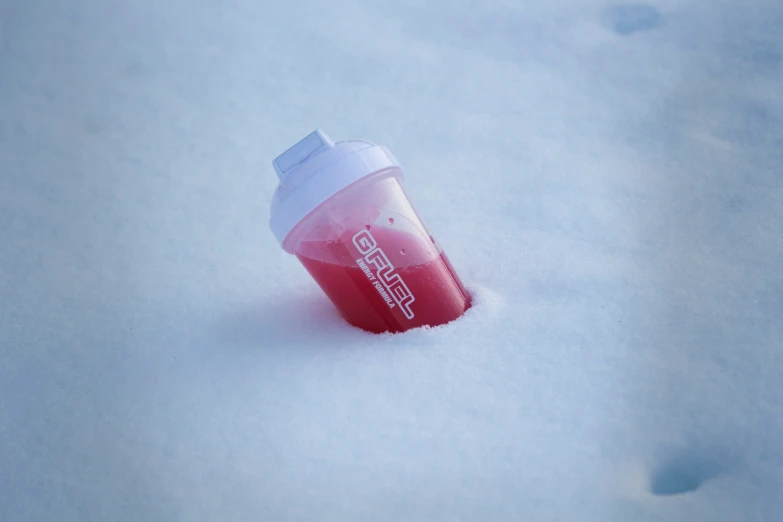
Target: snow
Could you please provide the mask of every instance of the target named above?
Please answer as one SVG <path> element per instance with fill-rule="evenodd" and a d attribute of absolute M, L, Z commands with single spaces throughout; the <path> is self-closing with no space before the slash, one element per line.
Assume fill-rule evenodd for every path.
<path fill-rule="evenodd" d="M 566 0 L 528 2 L 417 0 L 351 2 L 220 0 L 0 0 L 0 520 L 74 520 L 538 520 L 777 520 L 783 518 L 783 272 L 783 5 L 773 0 L 630 3 Z M 319 125 L 335 139 L 361 138 L 387 145 L 406 167 L 408 187 L 425 219 L 475 296 L 475 306 L 453 325 L 392 336 L 375 336 L 347 327 L 294 258 L 283 253 L 266 225 L 275 178 L 270 160 Z"/>

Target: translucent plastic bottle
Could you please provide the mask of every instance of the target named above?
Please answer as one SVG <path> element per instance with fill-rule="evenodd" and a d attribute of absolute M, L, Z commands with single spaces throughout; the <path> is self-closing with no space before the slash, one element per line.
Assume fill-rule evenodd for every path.
<path fill-rule="evenodd" d="M 285 251 L 295 255 L 330 299 L 348 323 L 371 332 L 399 332 L 425 325 L 434 326 L 447 323 L 457 318 L 470 307 L 470 297 L 447 258 L 416 212 L 402 184 L 403 171 L 387 148 L 363 141 L 333 142 L 318 129 L 272 161 L 280 181 L 272 200 L 270 226 Z"/>

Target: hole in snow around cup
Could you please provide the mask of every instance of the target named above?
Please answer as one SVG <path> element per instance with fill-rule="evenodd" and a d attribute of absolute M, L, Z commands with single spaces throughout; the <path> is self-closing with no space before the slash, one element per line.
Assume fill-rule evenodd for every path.
<path fill-rule="evenodd" d="M 394 223 L 394 218 L 391 218 L 391 216 L 388 220 L 389 225 L 393 225 Z"/>

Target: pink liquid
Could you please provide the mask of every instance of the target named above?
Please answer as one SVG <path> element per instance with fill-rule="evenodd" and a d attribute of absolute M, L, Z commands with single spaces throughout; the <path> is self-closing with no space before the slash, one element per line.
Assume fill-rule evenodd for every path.
<path fill-rule="evenodd" d="M 357 231 L 348 231 L 336 241 L 310 242 L 296 252 L 299 260 L 349 323 L 357 327 L 374 333 L 403 331 L 424 325 L 435 326 L 447 323 L 459 317 L 470 307 L 470 297 L 444 253 L 436 255 L 435 247 L 411 235 L 387 229 L 372 229 L 372 236 L 392 267 L 387 267 L 378 259 L 376 250 L 367 255 L 352 241 Z M 416 258 L 430 260 L 417 264 L 410 264 Z M 404 282 L 405 290 L 399 288 L 399 281 Z M 364 270 L 357 261 L 364 263 Z M 387 283 L 390 279 L 398 284 Z"/>

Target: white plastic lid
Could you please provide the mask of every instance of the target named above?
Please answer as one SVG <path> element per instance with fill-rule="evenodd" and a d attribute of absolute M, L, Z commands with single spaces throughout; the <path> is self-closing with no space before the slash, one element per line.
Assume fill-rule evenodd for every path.
<path fill-rule="evenodd" d="M 335 143 L 320 129 L 311 133 L 273 160 L 273 166 L 280 180 L 272 198 L 269 226 L 281 245 L 297 224 L 322 203 L 346 187 L 364 177 L 384 169 L 397 167 L 399 171 L 395 174 L 402 178 L 402 172 L 397 161 L 386 147 L 363 141 L 346 141 Z"/>

